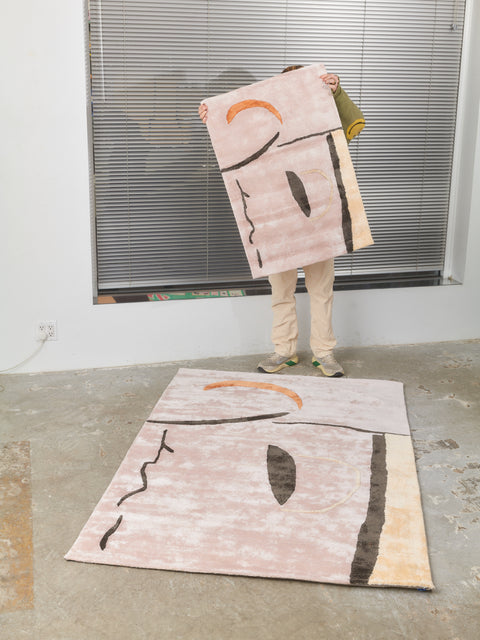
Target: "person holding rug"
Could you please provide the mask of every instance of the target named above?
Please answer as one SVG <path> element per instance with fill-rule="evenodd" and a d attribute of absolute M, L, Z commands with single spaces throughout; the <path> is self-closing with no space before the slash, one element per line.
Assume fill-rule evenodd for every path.
<path fill-rule="evenodd" d="M 326 377 L 340 377 L 344 375 L 344 369 L 336 360 L 333 353 L 336 342 L 332 326 L 332 314 L 334 271 L 334 258 L 303 267 L 306 287 L 310 297 L 311 325 L 310 345 L 313 354 L 312 362 Z M 272 340 L 275 352 L 257 365 L 259 370 L 268 373 L 275 373 L 287 367 L 297 364 L 299 360 L 297 354 L 298 326 L 295 295 L 298 273 L 297 268 L 286 272 L 270 275 L 269 280 L 272 291 L 272 307 L 273 315 Z M 365 125 L 365 120 L 362 112 L 353 102 L 340 85 L 339 76 L 328 73 L 320 77 L 324 83 L 331 89 L 347 141 L 349 142 L 362 131 Z M 208 116 L 208 107 L 204 104 L 200 104 L 198 111 L 201 120 L 206 123 Z M 304 65 L 293 65 L 285 68 L 282 73 L 293 71 Z"/>

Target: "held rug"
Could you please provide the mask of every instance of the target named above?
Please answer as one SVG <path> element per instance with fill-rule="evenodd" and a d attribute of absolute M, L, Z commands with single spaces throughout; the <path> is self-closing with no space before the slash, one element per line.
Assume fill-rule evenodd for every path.
<path fill-rule="evenodd" d="M 236 220 L 253 277 L 261 277 L 308 265 L 350 252 L 373 243 L 344 133 L 332 93 L 319 77 L 326 72 L 324 65 L 317 64 L 279 75 L 203 101 L 208 107 L 207 127 Z"/>
<path fill-rule="evenodd" d="M 180 369 L 144 424 L 113 479 L 67 556 L 68 560 L 183 571 L 284 578 L 355 585 L 392 586 L 432 589 L 421 503 L 402 384 L 389 381 L 314 377 Z"/>

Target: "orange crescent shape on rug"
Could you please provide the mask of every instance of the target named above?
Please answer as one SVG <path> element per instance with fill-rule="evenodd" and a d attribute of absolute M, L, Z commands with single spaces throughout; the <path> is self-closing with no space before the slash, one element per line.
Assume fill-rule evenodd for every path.
<path fill-rule="evenodd" d="M 227 114 L 226 118 L 229 125 L 231 122 L 238 113 L 246 109 L 257 107 L 264 108 L 268 110 L 279 119 L 280 123 L 284 124 L 283 123 L 280 112 L 270 103 L 264 101 L 249 99 L 237 103 L 231 106 Z"/>
<path fill-rule="evenodd" d="M 299 408 L 303 407 L 303 403 L 300 397 L 290 389 L 273 384 L 267 383 L 249 381 L 235 380 L 223 381 L 212 383 L 204 387 L 204 390 L 208 390 L 216 388 L 236 386 L 247 387 L 251 387 L 266 390 L 270 390 L 282 393 L 294 400 Z"/>

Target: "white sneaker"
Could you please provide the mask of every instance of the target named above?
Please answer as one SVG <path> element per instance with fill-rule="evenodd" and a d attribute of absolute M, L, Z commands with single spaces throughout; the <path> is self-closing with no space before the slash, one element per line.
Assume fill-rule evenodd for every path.
<path fill-rule="evenodd" d="M 313 365 L 319 368 L 325 376 L 330 377 L 340 377 L 344 375 L 344 371 L 342 367 L 335 359 L 331 352 L 319 357 L 313 356 L 312 361 Z"/>
<path fill-rule="evenodd" d="M 292 366 L 298 363 L 298 357 L 296 354 L 291 356 L 282 356 L 276 353 L 274 353 L 264 360 L 259 363 L 257 368 L 261 371 L 268 373 L 274 373 L 286 367 Z"/>

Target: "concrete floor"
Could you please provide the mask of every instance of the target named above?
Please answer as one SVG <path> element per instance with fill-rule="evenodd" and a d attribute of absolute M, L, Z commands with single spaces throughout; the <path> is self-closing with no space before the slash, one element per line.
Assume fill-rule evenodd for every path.
<path fill-rule="evenodd" d="M 0 615 L 1 639 L 69 640 L 126 639 L 224 640 L 273 639 L 371 639 L 396 638 L 448 640 L 477 639 L 480 619 L 480 341 L 411 346 L 338 349 L 338 356 L 350 377 L 390 379 L 404 382 L 422 495 L 433 577 L 437 590 L 431 593 L 391 588 L 380 589 L 266 579 L 193 574 L 67 562 L 63 559 L 112 477 L 143 422 L 179 366 L 236 371 L 254 371 L 259 356 L 224 358 L 112 369 L 0 376 L 0 443 L 28 440 L 31 446 L 34 542 L 34 609 Z M 308 354 L 302 354 L 304 363 L 288 370 L 288 374 L 319 375 L 308 363 Z"/>

